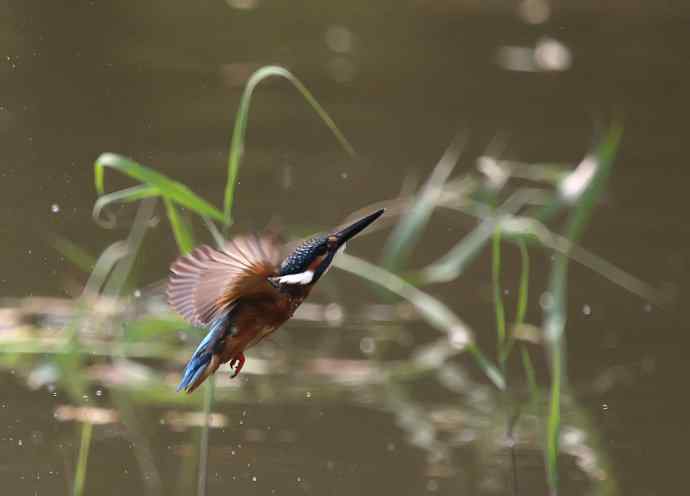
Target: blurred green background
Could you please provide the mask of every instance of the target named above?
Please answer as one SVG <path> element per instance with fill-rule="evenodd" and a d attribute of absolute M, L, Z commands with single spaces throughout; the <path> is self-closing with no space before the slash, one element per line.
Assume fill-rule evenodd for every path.
<path fill-rule="evenodd" d="M 118 209 L 118 227 L 107 231 L 93 222 L 93 161 L 104 151 L 128 156 L 182 182 L 214 204 L 222 205 L 228 142 L 244 83 L 255 70 L 268 63 L 286 66 L 311 90 L 360 154 L 355 160 L 346 154 L 298 93 L 286 81 L 270 80 L 258 88 L 253 101 L 231 232 L 260 229 L 276 218 L 296 234 L 330 228 L 364 205 L 393 198 L 424 183 L 458 130 L 468 137 L 454 176 L 473 174 L 482 155 L 530 163 L 578 164 L 613 117 L 625 128 L 612 176 L 580 244 L 675 298 L 662 307 L 627 291 L 579 265 L 572 265 L 569 278 L 567 367 L 570 386 L 563 408 L 561 487 L 562 494 L 663 494 L 682 491 L 685 358 L 687 320 L 681 310 L 687 280 L 689 235 L 684 197 L 688 182 L 685 167 L 690 6 L 685 2 L 466 1 L 432 0 L 409 2 L 271 2 L 264 0 L 221 0 L 213 2 L 0 2 L 0 144 L 0 231 L 5 259 L 0 277 L 3 305 L 0 335 L 30 323 L 38 342 L 44 327 L 59 335 L 76 310 L 62 300 L 34 300 L 29 297 L 67 298 L 79 294 L 87 276 L 54 247 L 56 235 L 95 255 L 127 235 L 137 208 L 130 205 Z M 392 388 L 360 378 L 371 360 L 398 360 L 437 337 L 426 323 L 357 277 L 332 270 L 305 313 L 257 352 L 256 364 L 283 357 L 283 368 L 266 375 L 259 366 L 219 393 L 217 426 L 210 431 L 207 493 L 286 494 L 547 494 L 539 414 L 515 451 L 506 448 L 505 427 L 514 401 L 497 391 L 470 359 L 459 359 L 441 373 Z M 199 421 L 187 414 L 199 410 L 201 396 L 178 407 L 170 389 L 199 335 L 182 332 L 174 321 L 160 341 L 175 351 L 140 357 L 142 368 L 87 354 L 77 374 L 90 377 L 81 403 L 56 378 L 52 355 L 30 351 L 4 354 L 0 385 L 0 480 L 11 494 L 71 494 L 83 431 L 69 406 L 83 403 L 117 416 L 94 424 L 84 494 L 195 494 Z M 495 349 L 495 302 L 492 296 L 491 249 L 485 250 L 456 281 L 426 289 L 469 323 L 484 351 Z M 165 315 L 162 304 L 145 287 L 164 278 L 178 248 L 164 218 L 147 233 L 127 295 L 139 289 L 143 296 L 96 321 L 94 334 L 148 315 Z M 433 216 L 408 264 L 419 268 L 437 259 L 474 227 L 475 220 L 440 211 Z M 533 254 L 527 322 L 539 326 L 551 255 L 543 250 Z M 507 246 L 502 266 L 507 311 L 512 314 L 521 269 L 518 251 Z M 387 235 L 379 232 L 351 244 L 350 253 L 376 262 Z M 507 372 L 519 398 L 527 394 L 519 359 Z M 535 362 L 540 385 L 548 386 L 548 361 L 541 356 Z M 106 178 L 108 192 L 132 184 L 114 173 Z M 141 378 L 153 370 L 165 378 L 154 387 Z M 212 239 L 197 222 L 198 240 Z"/>

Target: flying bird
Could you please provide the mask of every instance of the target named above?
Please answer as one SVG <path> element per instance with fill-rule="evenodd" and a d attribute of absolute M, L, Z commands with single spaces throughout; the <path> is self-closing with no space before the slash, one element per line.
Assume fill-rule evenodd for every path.
<path fill-rule="evenodd" d="M 221 251 L 204 245 L 179 258 L 172 264 L 167 290 L 169 304 L 190 324 L 207 328 L 208 332 L 195 351 L 187 365 L 177 389 L 191 393 L 223 364 L 229 362 L 235 378 L 245 363 L 244 352 L 280 327 L 295 311 L 308 295 L 313 287 L 328 269 L 337 253 L 344 249 L 346 243 L 383 214 L 381 209 L 343 228 L 308 239 L 284 255 L 285 249 L 273 234 L 243 235 L 226 242 Z"/>

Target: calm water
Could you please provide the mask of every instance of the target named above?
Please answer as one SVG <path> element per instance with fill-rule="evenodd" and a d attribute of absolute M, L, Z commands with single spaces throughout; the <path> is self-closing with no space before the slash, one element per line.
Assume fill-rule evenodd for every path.
<path fill-rule="evenodd" d="M 291 225 L 326 229 L 360 206 L 396 196 L 407 176 L 425 178 L 459 127 L 472 133 L 463 167 L 465 171 L 498 134 L 505 145 L 504 156 L 523 160 L 577 162 L 588 147 L 596 122 L 622 114 L 626 133 L 609 190 L 582 244 L 650 283 L 676 292 L 676 302 L 667 308 L 656 308 L 581 267 L 572 268 L 569 297 L 569 373 L 574 395 L 564 419 L 586 430 L 609 482 L 601 482 L 566 458 L 561 473 L 564 494 L 613 493 L 612 479 L 622 495 L 682 494 L 685 452 L 687 320 L 678 308 L 685 297 L 690 229 L 685 219 L 688 58 L 690 10 L 685 3 L 613 2 L 608 8 L 557 1 L 543 23 L 529 24 L 509 2 L 494 2 L 491 9 L 445 1 L 320 4 L 228 0 L 224 2 L 155 2 L 126 6 L 113 2 L 76 2 L 70 8 L 43 2 L 3 2 L 0 8 L 0 142 L 0 223 L 5 261 L 0 276 L 0 297 L 67 296 L 84 278 L 50 246 L 53 234 L 62 235 L 95 254 L 126 234 L 126 226 L 109 232 L 92 223 L 94 157 L 105 150 L 126 154 L 182 180 L 217 204 L 221 202 L 228 137 L 242 86 L 253 69 L 268 62 L 286 65 L 312 89 L 362 155 L 351 161 L 292 88 L 280 81 L 259 88 L 252 110 L 247 146 L 236 203 L 237 230 L 261 228 L 277 215 Z M 247 372 L 240 395 L 218 405 L 224 425 L 211 431 L 208 494 L 511 494 L 516 490 L 509 450 L 503 446 L 501 400 L 466 359 L 461 361 L 459 393 L 453 396 L 433 381 L 421 381 L 401 392 L 374 387 L 334 387 L 297 374 L 271 381 Z M 77 425 L 55 419 L 55 408 L 68 402 L 64 391 L 27 387 L 26 377 L 5 360 L 0 382 L 0 480 L 8 494 L 68 494 L 79 442 Z M 136 403 L 137 433 L 117 422 L 95 426 L 86 494 L 192 494 L 195 429 L 174 429 L 170 407 Z M 342 328 L 296 320 L 266 350 L 289 356 L 306 350 L 345 360 L 364 359 L 368 337 L 391 331 L 424 343 L 432 331 L 418 321 L 390 328 L 348 318 Z M 460 280 L 435 292 L 475 328 L 482 345 L 491 350 L 493 331 L 489 260 L 481 257 Z M 337 302 L 352 315 L 381 298 L 353 278 L 333 271 L 328 286 L 313 296 L 316 303 Z M 162 279 L 176 249 L 164 223 L 150 235 L 138 269 L 144 282 Z M 534 439 L 516 451 L 517 494 L 546 493 L 539 443 Z M 470 227 L 439 215 L 413 262 L 420 265 L 440 253 Z M 382 233 L 352 244 L 351 251 L 369 260 L 378 255 Z M 534 292 L 543 290 L 547 258 L 535 256 Z M 520 54 L 540 45 L 542 66 L 525 67 Z M 114 395 L 93 393 L 90 402 L 106 408 L 119 406 Z M 517 267 L 507 268 L 506 287 L 515 289 Z M 535 295 L 529 321 L 541 323 Z M 112 189 L 127 184 L 115 175 L 105 181 Z"/>

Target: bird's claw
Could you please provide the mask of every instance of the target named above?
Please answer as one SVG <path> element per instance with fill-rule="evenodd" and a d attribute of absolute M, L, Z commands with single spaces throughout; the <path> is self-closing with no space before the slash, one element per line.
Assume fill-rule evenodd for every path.
<path fill-rule="evenodd" d="M 241 353 L 231 359 L 229 363 L 230 366 L 233 370 L 233 374 L 232 372 L 231 378 L 235 378 L 240 372 L 246 360 L 244 355 L 245 354 Z"/>

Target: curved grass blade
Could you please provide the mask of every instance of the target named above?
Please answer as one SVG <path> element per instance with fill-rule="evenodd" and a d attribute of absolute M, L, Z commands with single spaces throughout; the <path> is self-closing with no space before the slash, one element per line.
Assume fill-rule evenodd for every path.
<path fill-rule="evenodd" d="M 101 288 L 107 279 L 108 275 L 118 261 L 127 255 L 127 244 L 123 241 L 117 241 L 106 248 L 97 260 L 95 265 L 86 283 L 82 293 L 85 296 L 91 296 L 99 294 Z"/>
<path fill-rule="evenodd" d="M 151 168 L 142 165 L 127 158 L 111 153 L 103 153 L 96 161 L 94 165 L 95 183 L 96 189 L 99 196 L 104 195 L 104 174 L 106 168 L 114 169 L 146 185 L 158 188 L 160 195 L 202 216 L 206 216 L 219 221 L 223 221 L 223 214 L 208 202 L 191 191 L 188 187 L 181 183 L 173 180 Z"/>
<path fill-rule="evenodd" d="M 154 213 L 156 200 L 149 198 L 140 203 L 126 242 L 126 255 L 117 262 L 112 271 L 108 279 L 103 286 L 102 293 L 105 296 L 116 297 L 122 294 L 125 284 L 130 277 L 134 263 L 139 252 L 146 232 L 149 226 L 149 222 Z"/>
<path fill-rule="evenodd" d="M 349 155 L 356 156 L 354 149 L 336 125 L 333 120 L 313 96 L 309 90 L 288 70 L 279 66 L 266 66 L 259 69 L 249 78 L 242 95 L 234 126 L 228 154 L 228 175 L 224 199 L 224 215 L 222 219 L 216 219 L 223 221 L 226 229 L 233 223 L 232 212 L 235 190 L 241 161 L 244 149 L 244 145 L 250 105 L 254 90 L 259 83 L 270 77 L 281 77 L 288 80 L 293 85 L 316 112 Z"/>
<path fill-rule="evenodd" d="M 148 185 L 144 184 L 105 194 L 99 197 L 95 203 L 93 208 L 92 215 L 93 219 L 100 225 L 107 228 L 113 228 L 115 225 L 115 218 L 111 216 L 110 218 L 106 220 L 101 218 L 101 214 L 104 208 L 115 203 L 129 203 L 148 198 L 155 197 L 160 195 L 160 190 L 155 186 Z"/>
<path fill-rule="evenodd" d="M 213 221 L 207 217 L 203 217 L 204 224 L 207 228 L 211 234 L 217 247 L 220 249 L 222 249 L 225 243 L 225 240 L 222 234 Z"/>

